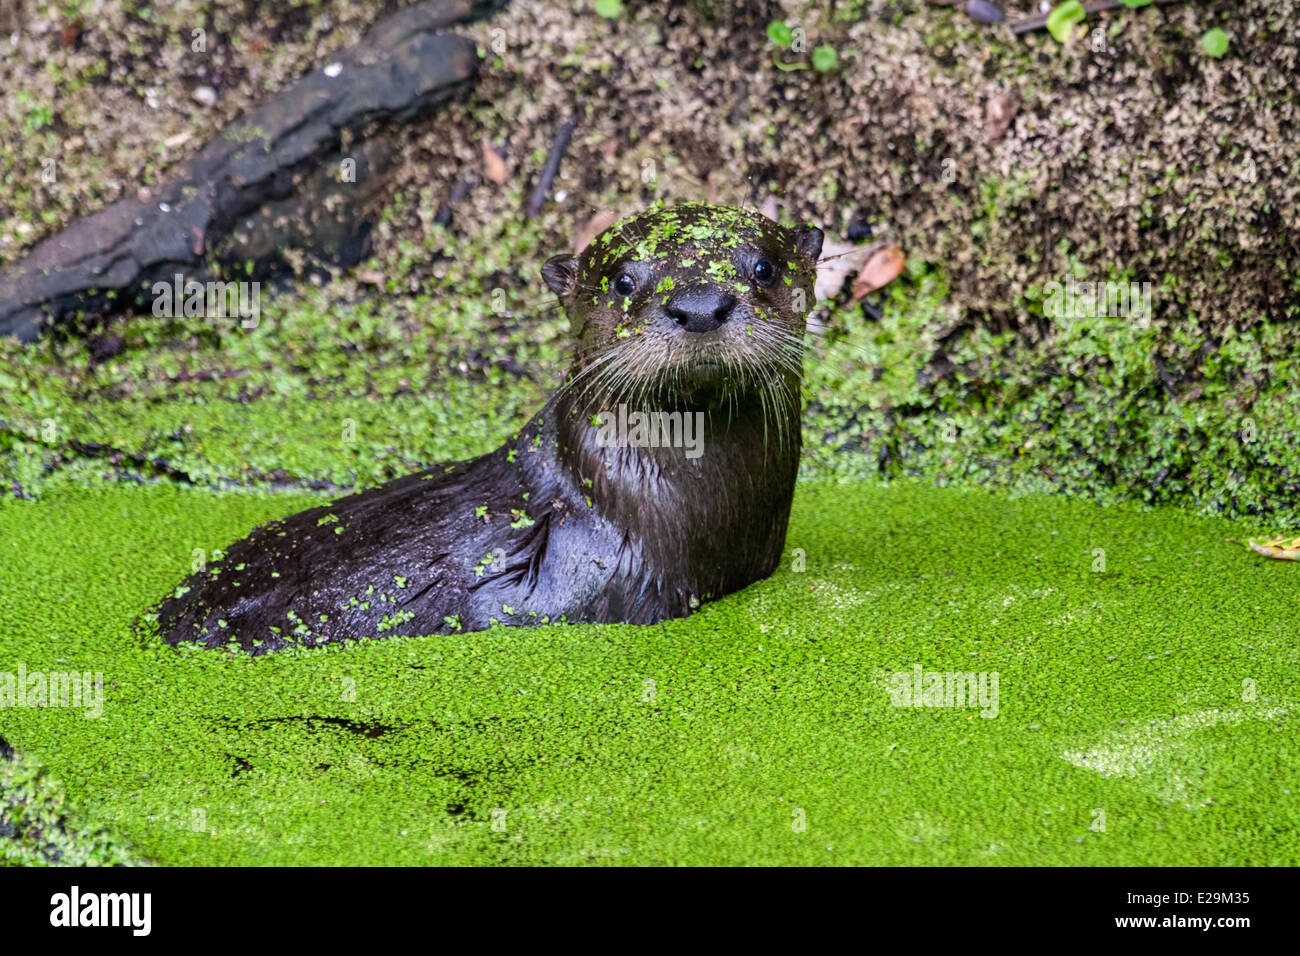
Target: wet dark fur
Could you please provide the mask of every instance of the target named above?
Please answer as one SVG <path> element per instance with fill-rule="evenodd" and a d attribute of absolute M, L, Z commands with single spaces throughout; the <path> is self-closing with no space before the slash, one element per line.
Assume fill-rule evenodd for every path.
<path fill-rule="evenodd" d="M 253 653 L 399 634 L 443 634 L 487 628 L 493 621 L 522 625 L 561 621 L 649 623 L 688 614 L 699 601 L 731 593 L 773 572 L 781 558 L 799 458 L 799 375 L 790 368 L 765 370 L 773 392 L 739 391 L 706 372 L 646 387 L 655 409 L 706 412 L 703 455 L 689 460 L 680 448 L 599 447 L 588 417 L 594 398 L 576 385 L 603 332 L 588 327 L 611 321 L 608 313 L 587 306 L 592 291 L 572 256 L 548 264 L 548 283 L 559 290 L 579 342 L 575 386 L 561 390 L 506 446 L 472 461 L 439 466 L 261 527 L 228 548 L 218 565 L 195 574 L 158 607 L 159 628 L 168 642 L 198 641 L 215 646 L 235 641 Z M 771 225 L 766 243 L 782 243 L 772 254 L 800 260 L 811 306 L 811 274 L 821 239 L 816 230 L 792 231 Z M 772 420 L 775 391 L 784 394 L 780 424 Z M 655 304 L 641 300 L 639 314 L 657 315 Z"/>

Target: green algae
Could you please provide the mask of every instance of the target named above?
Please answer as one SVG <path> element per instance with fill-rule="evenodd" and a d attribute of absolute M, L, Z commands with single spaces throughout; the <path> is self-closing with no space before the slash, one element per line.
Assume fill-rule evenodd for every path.
<path fill-rule="evenodd" d="M 1296 603 L 1300 589 L 1294 566 L 1263 561 L 1224 540 L 1241 532 L 1224 521 L 1033 495 L 1009 502 L 986 492 L 905 484 L 805 484 L 796 497 L 784 566 L 771 578 L 681 620 L 654 626 L 507 628 L 451 637 L 393 637 L 340 650 L 289 651 L 265 658 L 140 644 L 131 621 L 189 570 L 193 548 L 217 549 L 256 524 L 319 502 L 320 498 L 127 486 L 57 490 L 41 501 L 0 501 L 0 669 L 102 671 L 105 699 L 99 719 L 65 707 L 0 709 L 0 735 L 42 761 L 69 801 L 138 859 L 162 864 L 441 863 L 1295 864 L 1298 860 Z M 892 707 L 888 684 L 920 663 L 926 670 L 999 673 L 1000 697 L 996 719 L 973 708 Z"/>
<path fill-rule="evenodd" d="M 0 781 L 5 796 L 84 812 L 69 845 L 89 859 L 195 863 L 476 862 L 1295 863 L 1294 736 L 1294 567 L 1265 563 L 1222 541 L 1249 532 L 1222 522 L 1032 497 L 1039 490 L 1269 517 L 1268 531 L 1300 521 L 1291 465 L 1300 418 L 1288 390 L 1291 349 L 1281 327 L 1262 323 L 1222 341 L 1194 317 L 1174 331 L 1107 319 L 1057 322 L 1036 347 L 979 326 L 954 344 L 947 373 L 930 361 L 951 300 L 943 270 L 915 268 L 892 286 L 881 322 L 837 306 L 807 355 L 804 473 L 787 547 L 807 560 L 684 621 L 651 628 L 504 628 L 452 638 L 390 638 L 334 654 L 286 652 L 269 661 L 139 647 L 129 623 L 186 575 L 197 549 L 209 555 L 260 522 L 320 503 L 321 497 L 107 486 L 133 469 L 76 453 L 71 444 L 99 442 L 166 466 L 196 482 L 372 484 L 422 464 L 476 455 L 518 430 L 565 367 L 562 315 L 503 324 L 476 306 L 491 285 L 452 268 L 449 291 L 407 315 L 378 300 L 338 306 L 313 290 L 272 304 L 257 331 L 192 333 L 143 316 L 124 323 L 125 352 L 89 370 L 85 343 L 47 341 L 25 350 L 0 345 L 0 476 L 40 502 L 0 501 L 0 668 L 102 670 L 109 700 L 99 720 L 57 708 L 0 710 L 0 733 L 49 770 L 31 785 Z M 998 670 L 1004 695 L 999 715 L 889 707 L 889 675 L 924 668 Z M 880 476 L 988 484 L 1020 498 L 877 484 Z M 1161 376 L 1161 358 L 1196 375 L 1171 389 Z M 1092 572 L 1097 547 L 1106 551 L 1107 571 Z"/>
<path fill-rule="evenodd" d="M 84 821 L 79 808 L 70 805 L 65 791 L 58 781 L 50 779 L 44 767 L 29 754 L 21 754 L 0 761 L 0 865 L 27 866 L 59 865 L 68 866 L 130 865 L 138 863 L 113 835 Z"/>

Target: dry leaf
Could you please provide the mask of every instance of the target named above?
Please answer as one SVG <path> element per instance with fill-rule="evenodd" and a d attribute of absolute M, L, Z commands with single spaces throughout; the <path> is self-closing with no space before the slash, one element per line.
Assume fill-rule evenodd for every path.
<path fill-rule="evenodd" d="M 817 302 L 833 298 L 838 295 L 846 280 L 859 271 L 872 251 L 872 247 L 841 243 L 828 238 L 823 241 L 821 256 L 818 262 L 814 295 Z"/>
<path fill-rule="evenodd" d="M 510 178 L 508 168 L 504 160 L 487 139 L 484 139 L 482 148 L 484 176 L 489 180 L 499 185 L 505 184 Z"/>
<path fill-rule="evenodd" d="M 986 142 L 990 145 L 996 144 L 1004 137 L 1014 119 L 1018 109 L 1018 97 L 1013 90 L 1012 93 L 999 92 L 990 96 L 985 105 L 985 126 Z"/>
<path fill-rule="evenodd" d="M 875 249 L 867 260 L 854 282 L 852 290 L 852 300 L 856 301 L 893 281 L 901 272 L 906 262 L 906 258 L 901 247 L 897 245 L 890 245 Z"/>
<path fill-rule="evenodd" d="M 1295 561 L 1300 560 L 1300 537 L 1288 542 L 1284 538 L 1279 537 L 1259 543 L 1249 539 L 1246 543 L 1247 549 L 1254 552 L 1274 559 Z"/>

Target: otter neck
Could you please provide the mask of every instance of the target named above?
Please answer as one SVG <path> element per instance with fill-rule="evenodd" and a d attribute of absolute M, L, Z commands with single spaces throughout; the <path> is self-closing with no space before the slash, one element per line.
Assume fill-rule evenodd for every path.
<path fill-rule="evenodd" d="M 635 535 L 646 559 L 670 575 L 685 577 L 679 584 L 701 598 L 740 587 L 771 572 L 779 560 L 797 471 L 800 447 L 799 381 L 786 375 L 772 390 L 731 395 L 704 402 L 701 396 L 654 410 L 626 407 L 627 429 L 602 429 L 591 422 L 590 411 L 576 407 L 571 398 L 563 396 L 556 403 L 559 456 L 602 516 Z M 602 425 L 621 413 L 615 401 L 602 410 Z M 670 436 L 691 440 L 662 444 L 664 424 Z M 657 428 L 658 447 L 650 443 L 646 427 Z M 661 416 L 653 420 L 632 418 L 633 413 Z M 644 426 L 639 434 L 633 428 L 638 421 Z"/>

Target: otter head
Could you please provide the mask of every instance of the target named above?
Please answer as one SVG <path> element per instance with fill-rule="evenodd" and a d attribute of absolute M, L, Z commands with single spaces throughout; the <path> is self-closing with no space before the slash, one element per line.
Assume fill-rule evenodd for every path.
<path fill-rule="evenodd" d="M 579 255 L 555 255 L 541 268 L 545 282 L 559 297 L 571 322 L 578 351 L 571 386 L 604 402 L 612 398 L 630 403 L 688 401 L 702 391 L 735 398 L 737 393 L 799 382 L 806 315 L 814 304 L 813 287 L 823 234 L 814 227 L 785 228 L 753 210 L 686 202 L 670 208 L 657 208 L 616 224 L 597 237 Z"/>

